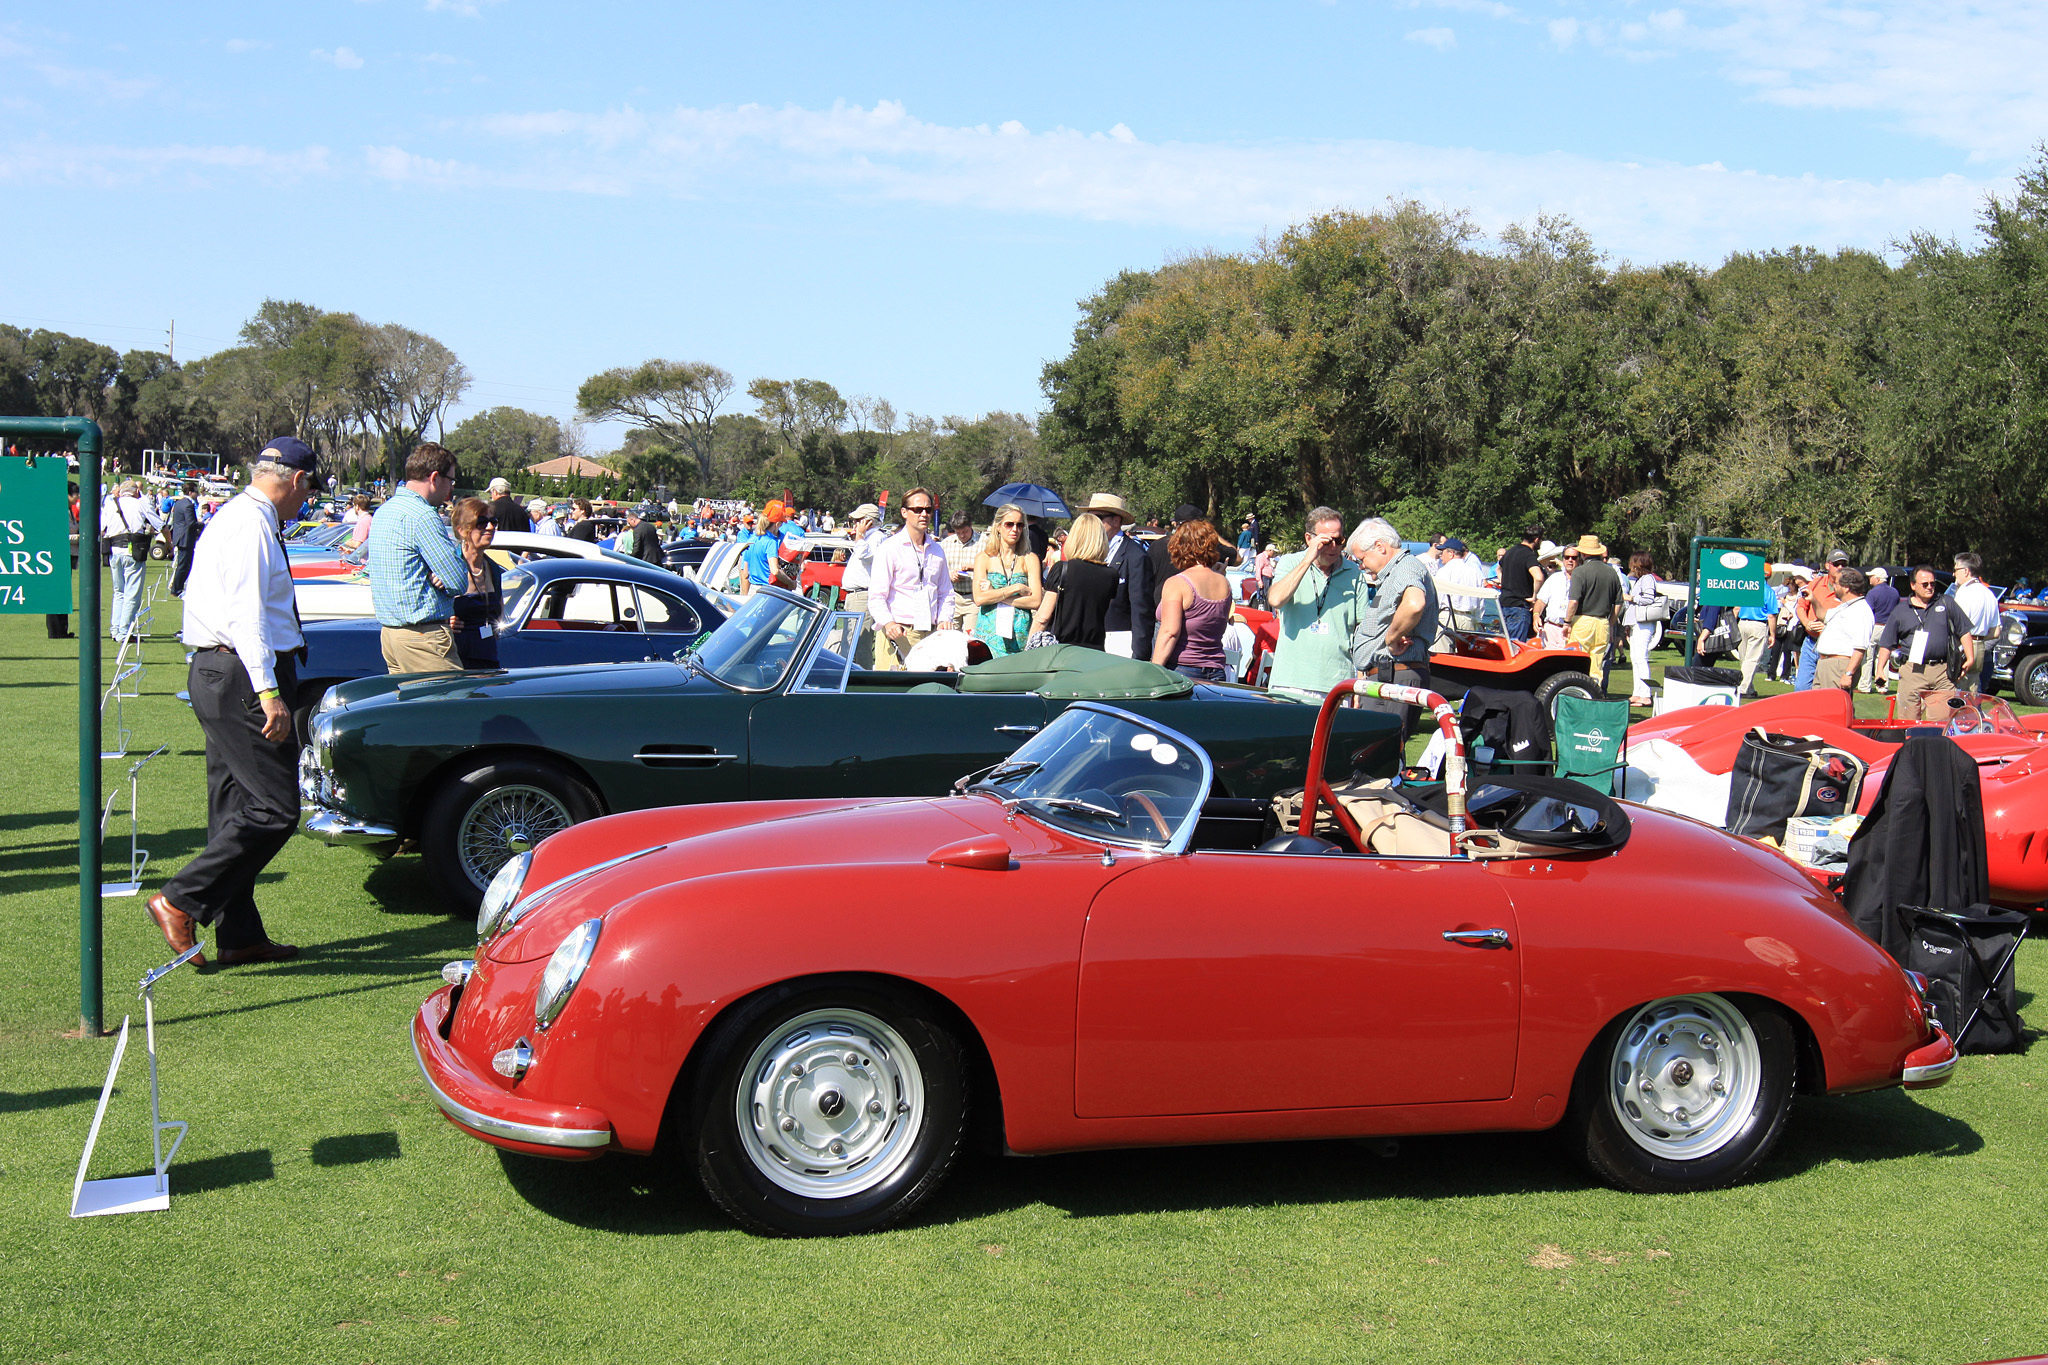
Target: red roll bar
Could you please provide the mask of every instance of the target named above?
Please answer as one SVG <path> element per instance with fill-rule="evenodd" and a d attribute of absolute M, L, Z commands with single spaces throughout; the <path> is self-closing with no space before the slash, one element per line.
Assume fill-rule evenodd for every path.
<path fill-rule="evenodd" d="M 1316 720 L 1298 834 L 1313 837 L 1318 801 L 1326 801 L 1339 828 L 1362 850 L 1363 835 L 1355 819 L 1332 792 L 1324 772 L 1334 712 L 1350 696 L 1370 696 L 1421 707 L 1431 712 L 1450 749 L 1445 765 L 1447 814 L 1449 818 L 1452 856 L 1466 856 L 1461 841 L 1466 828 L 1467 775 L 1465 754 L 1455 707 L 1438 693 L 1410 686 L 1358 679 L 1333 686 L 1322 703 Z"/>

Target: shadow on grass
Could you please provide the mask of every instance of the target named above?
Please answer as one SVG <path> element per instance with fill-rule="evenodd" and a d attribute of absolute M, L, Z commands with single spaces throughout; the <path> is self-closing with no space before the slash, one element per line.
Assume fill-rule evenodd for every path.
<path fill-rule="evenodd" d="M 192 1194 L 264 1182 L 274 1178 L 274 1166 L 271 1152 L 267 1149 L 256 1149 L 191 1161 L 174 1161 L 170 1170 L 171 1191 L 174 1196 Z M 151 1175 L 153 1170 L 146 1168 L 125 1173 L 126 1176 Z"/>
<path fill-rule="evenodd" d="M 586 1162 L 564 1162 L 498 1150 L 501 1165 L 512 1188 L 538 1211 L 575 1226 L 628 1235 L 671 1235 L 733 1226 L 711 1204 L 687 1164 L 665 1156 L 646 1158 L 614 1156 Z"/>
<path fill-rule="evenodd" d="M 1038 1203 L 1080 1218 L 1277 1206 L 1301 1207 L 1383 1200 L 1415 1201 L 1591 1191 L 1606 1188 L 1571 1160 L 1548 1132 L 1407 1137 L 1393 1157 L 1382 1156 L 1370 1142 L 1328 1141 L 1106 1151 L 1024 1159 L 965 1154 L 949 1182 L 911 1225 L 943 1224 L 991 1216 Z M 536 1210 L 577 1226 L 635 1235 L 671 1235 L 730 1225 L 704 1196 L 687 1164 L 658 1156 L 565 1163 L 499 1152 L 509 1182 Z M 1969 1125 L 1922 1107 L 1901 1091 L 1798 1102 L 1783 1140 L 1759 1173 L 1764 1181 L 1791 1179 L 1832 1161 L 1871 1162 L 1922 1156 L 1964 1156 L 1982 1149 L 1983 1140 Z"/>
<path fill-rule="evenodd" d="M 388 1131 L 373 1133 L 331 1136 L 315 1140 L 310 1151 L 314 1166 L 329 1167 L 398 1159 L 401 1155 L 398 1133 Z"/>
<path fill-rule="evenodd" d="M 18 1113 L 51 1108 L 59 1108 L 91 1101 L 99 1094 L 98 1089 L 93 1087 L 61 1087 L 33 1092 L 0 1092 L 0 1113 Z"/>
<path fill-rule="evenodd" d="M 228 1008 L 159 1015 L 160 1028 L 399 987 L 416 987 L 424 997 L 444 963 L 474 948 L 474 926 L 463 921 L 444 919 L 385 932 L 307 946 L 299 957 L 283 963 L 232 967 L 209 966 L 202 974 L 208 977 L 252 978 L 313 986 L 340 978 L 331 989 L 316 989 Z M 363 982 L 362 978 L 385 978 Z"/>

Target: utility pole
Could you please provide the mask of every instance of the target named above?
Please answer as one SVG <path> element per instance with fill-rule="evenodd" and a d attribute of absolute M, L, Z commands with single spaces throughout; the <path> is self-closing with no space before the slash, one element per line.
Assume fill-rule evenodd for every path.
<path fill-rule="evenodd" d="M 172 319 L 168 328 L 167 351 L 167 356 L 171 363 L 175 366 L 175 319 Z"/>

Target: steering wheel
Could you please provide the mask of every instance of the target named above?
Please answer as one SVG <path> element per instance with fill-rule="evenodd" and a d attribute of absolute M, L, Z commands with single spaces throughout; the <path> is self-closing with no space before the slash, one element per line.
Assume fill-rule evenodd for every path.
<path fill-rule="evenodd" d="M 1120 794 L 1118 799 L 1120 804 L 1125 801 L 1135 802 L 1145 815 L 1149 817 L 1155 826 L 1162 841 L 1171 839 L 1171 826 L 1151 797 L 1141 790 L 1133 790 Z"/>

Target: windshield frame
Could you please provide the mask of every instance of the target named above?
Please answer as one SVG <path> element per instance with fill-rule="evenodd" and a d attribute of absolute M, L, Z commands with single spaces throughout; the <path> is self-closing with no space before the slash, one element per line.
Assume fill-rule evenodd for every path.
<path fill-rule="evenodd" d="M 758 586 L 750 598 L 738 605 L 726 619 L 688 650 L 692 671 L 729 690 L 746 694 L 763 695 L 789 689 L 792 678 L 806 677 L 833 614 L 820 603 L 776 587 Z M 732 625 L 756 597 L 779 598 L 802 609 L 806 619 L 791 649 L 788 665 L 774 682 L 757 686 L 745 686 L 717 675 L 699 656 L 709 642 Z"/>
<path fill-rule="evenodd" d="M 1098 713 L 1135 726 L 1198 757 L 1201 772 L 1200 799 L 1193 802 L 1168 839 L 1162 842 L 1140 838 L 1123 838 L 1065 821 L 1033 806 L 1032 798 L 1010 795 L 983 778 L 966 789 L 970 795 L 988 795 L 999 801 L 1007 811 L 1017 812 L 1058 833 L 1096 843 L 1108 849 L 1123 848 L 1149 856 L 1177 856 L 1188 852 L 1203 808 L 1214 789 L 1214 765 L 1205 748 L 1174 728 L 1133 712 L 1101 702 L 1081 701 L 1070 704 L 1016 752 L 1039 742 L 1068 717 L 1083 712 Z M 1003 764 L 1016 761 L 1014 752 Z"/>

